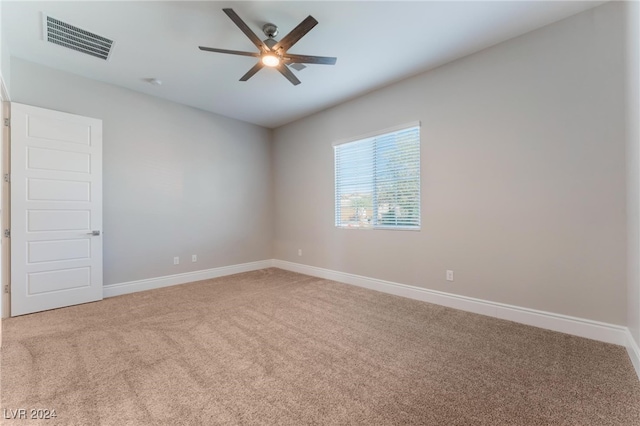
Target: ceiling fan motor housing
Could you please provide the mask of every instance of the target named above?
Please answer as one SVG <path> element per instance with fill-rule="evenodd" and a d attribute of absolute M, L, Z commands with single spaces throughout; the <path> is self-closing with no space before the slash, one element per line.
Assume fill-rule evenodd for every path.
<path fill-rule="evenodd" d="M 265 23 L 262 28 L 265 35 L 270 39 L 274 37 L 278 34 L 278 28 L 275 24 L 269 23 Z"/>

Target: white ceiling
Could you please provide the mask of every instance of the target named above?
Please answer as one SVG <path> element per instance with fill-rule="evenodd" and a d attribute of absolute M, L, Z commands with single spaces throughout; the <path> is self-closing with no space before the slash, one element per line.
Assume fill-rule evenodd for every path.
<path fill-rule="evenodd" d="M 604 3 L 591 1 L 504 1 L 500 2 L 416 1 L 409 2 L 389 1 L 258 1 L 244 2 L 222 1 L 153 1 L 15 2 L 4 0 L 2 4 L 2 31 L 11 55 L 55 68 L 266 127 L 273 128 L 326 108 L 393 82 L 416 74 Z M 320 23 L 290 49 L 290 53 L 338 57 L 336 66 L 312 65 L 295 74 L 303 83 L 295 87 L 274 69 L 263 69 L 246 83 L 237 80 L 255 64 L 255 58 L 199 51 L 198 45 L 256 52 L 252 43 L 221 10 L 230 6 L 263 40 L 262 25 L 269 21 L 279 26 L 278 40 L 310 14 Z M 42 36 L 42 13 L 116 41 L 109 61 L 104 61 L 43 41 Z M 159 78 L 163 86 L 153 86 L 145 82 L 149 78 Z"/>

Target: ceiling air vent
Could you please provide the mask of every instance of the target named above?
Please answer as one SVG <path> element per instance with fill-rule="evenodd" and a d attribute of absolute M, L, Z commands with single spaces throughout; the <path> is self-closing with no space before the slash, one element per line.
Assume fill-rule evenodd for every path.
<path fill-rule="evenodd" d="M 51 17 L 44 15 L 44 25 L 45 29 L 44 33 L 46 41 L 80 52 L 105 60 L 108 60 L 114 42 L 108 39 Z"/>

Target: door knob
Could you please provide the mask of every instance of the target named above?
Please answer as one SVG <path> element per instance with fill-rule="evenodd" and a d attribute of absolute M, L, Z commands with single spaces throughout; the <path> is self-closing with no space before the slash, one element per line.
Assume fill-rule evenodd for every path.
<path fill-rule="evenodd" d="M 94 230 L 86 234 L 89 235 L 94 236 L 98 236 L 100 235 L 100 231 L 98 230 Z"/>

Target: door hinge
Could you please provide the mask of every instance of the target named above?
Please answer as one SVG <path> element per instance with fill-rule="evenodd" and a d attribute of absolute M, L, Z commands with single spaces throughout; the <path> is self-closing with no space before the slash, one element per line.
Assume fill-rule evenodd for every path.
<path fill-rule="evenodd" d="M 10 174 L 6 173 L 8 174 L 4 174 L 4 182 L 10 183 Z"/>
<path fill-rule="evenodd" d="M 9 294 L 9 286 L 8 284 L 4 286 L 4 292 L 5 294 Z"/>
<path fill-rule="evenodd" d="M 6 238 L 10 238 L 11 237 L 10 233 L 10 229 L 5 229 L 4 231 L 4 235 Z"/>
<path fill-rule="evenodd" d="M 10 127 L 10 118 L 5 118 L 4 120 L 4 124 L 6 127 Z"/>

